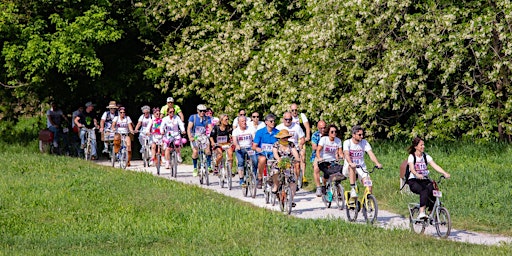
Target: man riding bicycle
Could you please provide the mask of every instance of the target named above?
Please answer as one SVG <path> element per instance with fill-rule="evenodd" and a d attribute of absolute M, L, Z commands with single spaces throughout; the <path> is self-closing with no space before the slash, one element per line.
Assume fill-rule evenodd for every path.
<path fill-rule="evenodd" d="M 109 131 L 112 127 L 112 123 L 115 117 L 119 116 L 118 115 L 117 111 L 118 107 L 115 101 L 110 101 L 108 106 L 106 108 L 110 110 L 106 111 L 105 111 L 101 117 L 100 124 L 100 132 L 102 141 L 104 141 L 104 148 L 102 152 L 104 154 L 108 154 L 108 141 L 114 140 L 114 133 Z"/>
<path fill-rule="evenodd" d="M 240 180 L 238 184 L 243 185 L 244 181 L 244 160 L 248 150 L 251 150 L 253 140 L 255 136 L 255 132 L 256 132 L 254 128 L 247 125 L 246 119 L 242 118 L 238 120 L 239 123 L 237 128 L 233 130 L 232 136 L 233 140 L 233 145 L 235 146 L 235 150 L 237 161 L 238 172 Z M 252 154 L 254 155 L 249 155 L 252 161 L 253 165 L 253 169 L 256 177 L 257 173 L 257 158 L 256 154 Z"/>
<path fill-rule="evenodd" d="M 275 124 L 276 116 L 272 114 L 268 114 L 265 118 L 265 128 L 260 129 L 256 132 L 252 146 L 252 149 L 257 152 L 258 164 L 258 179 L 257 188 L 260 189 L 262 188 L 262 183 L 263 171 L 267 163 L 267 159 L 271 159 L 273 157 L 272 148 L 274 143 L 278 140 L 275 136 L 279 131 L 279 130 L 275 128 Z"/>
<path fill-rule="evenodd" d="M 192 149 L 192 157 L 194 169 L 193 170 L 193 176 L 196 177 L 197 175 L 197 160 L 199 156 L 198 142 L 195 139 L 196 136 L 206 136 L 206 130 L 209 129 L 211 130 L 211 118 L 205 115 L 206 110 L 206 106 L 202 104 L 197 106 L 197 114 L 191 115 L 188 121 L 187 132 Z M 211 166 L 211 156 L 210 145 L 209 140 L 206 140 L 207 145 L 205 149 L 205 153 L 207 157 L 207 166 Z"/>
<path fill-rule="evenodd" d="M 93 112 L 94 108 L 94 104 L 91 102 L 87 102 L 85 105 L 85 110 L 77 115 L 74 121 L 76 126 L 80 129 L 80 133 L 81 147 L 83 150 L 85 147 L 85 133 L 88 132 L 85 128 L 90 129 L 94 128 L 98 128 L 98 123 L 96 114 Z M 91 144 L 91 155 L 92 155 L 91 159 L 93 160 L 97 159 L 96 144 L 96 136 L 95 132 L 90 132 Z"/>

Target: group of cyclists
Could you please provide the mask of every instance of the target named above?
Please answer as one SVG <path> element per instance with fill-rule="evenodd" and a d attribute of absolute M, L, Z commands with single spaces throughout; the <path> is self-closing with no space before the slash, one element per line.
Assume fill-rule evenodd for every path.
<path fill-rule="evenodd" d="M 306 171 L 306 142 L 311 141 L 312 153 L 310 160 L 313 166 L 313 175 L 318 198 L 325 193 L 325 184 L 332 170 L 338 170 L 343 176 L 348 177 L 350 184 L 350 197 L 354 198 L 358 197 L 356 190 L 356 179 L 364 183 L 365 179 L 369 179 L 364 159 L 365 152 L 378 169 L 383 167 L 373 152 L 370 143 L 364 139 L 364 129 L 358 125 L 352 126 L 350 138 L 342 142 L 339 136 L 339 130 L 335 124 L 328 125 L 323 119 L 317 122 L 316 130 L 312 135 L 310 124 L 305 114 L 299 113 L 297 104 L 291 104 L 289 110 L 284 113 L 280 124 L 276 125 L 279 120 L 274 114 L 267 114 L 263 119 L 259 112 L 253 111 L 249 117 L 245 109 L 241 109 L 231 124 L 228 114 L 221 114 L 217 119 L 211 109 L 202 104 L 197 105 L 197 113 L 189 116 L 186 126 L 183 113 L 179 106 L 175 105 L 173 97 L 168 97 L 165 106 L 152 108 L 146 105 L 141 108 L 142 113 L 134 126 L 132 120 L 126 113 L 126 109 L 111 100 L 98 123 L 94 110 L 95 105 L 90 101 L 73 113 L 72 126 L 79 135 L 83 149 L 85 133 L 98 128 L 105 144 L 102 153 L 108 153 L 108 141 L 114 141 L 114 153 L 118 152 L 121 138 L 120 134 L 130 134 L 139 133 L 139 141 L 142 147 L 141 152 L 145 150 L 143 141 L 148 140 L 152 150 L 150 165 L 154 162 L 156 146 L 155 138 L 161 138 L 166 161 L 165 166 L 169 169 L 169 149 L 172 143 L 177 152 L 178 162 L 182 162 L 180 148 L 189 141 L 192 149 L 193 177 L 198 175 L 198 137 L 205 136 L 209 138 L 205 150 L 207 164 L 210 172 L 217 174 L 223 151 L 227 151 L 227 162 L 233 166 L 233 154 L 237 160 L 237 171 L 231 175 L 239 174 L 239 185 L 244 186 L 244 160 L 247 156 L 251 159 L 257 180 L 257 188 L 261 190 L 264 171 L 269 159 L 277 160 L 268 173 L 273 182 L 272 193 L 276 193 L 278 188 L 279 162 L 285 158 L 292 159 L 292 168 L 297 178 Z M 426 180 L 421 179 L 428 173 L 427 163 L 445 176 L 450 177 L 442 168 L 435 164 L 430 156 L 423 157 L 424 141 L 416 137 L 410 149 L 409 164 L 412 171 L 408 182 L 412 191 L 420 195 L 421 212 L 419 216 L 423 217 L 431 188 Z M 55 133 L 53 146 L 58 147 L 58 129 L 62 118 L 66 118 L 54 103 L 48 113 L 48 129 Z M 334 165 L 340 165 L 343 160 L 342 168 L 320 169 L 319 162 L 330 162 Z M 129 136 L 125 136 L 129 167 L 132 154 L 131 140 Z M 97 158 L 95 133 L 92 131 L 93 146 L 92 159 Z M 301 175 L 303 184 L 307 182 L 305 175 Z M 301 188 L 294 184 L 294 192 Z M 217 157 L 212 162 L 212 151 Z M 325 173 L 321 178 L 320 172 Z"/>

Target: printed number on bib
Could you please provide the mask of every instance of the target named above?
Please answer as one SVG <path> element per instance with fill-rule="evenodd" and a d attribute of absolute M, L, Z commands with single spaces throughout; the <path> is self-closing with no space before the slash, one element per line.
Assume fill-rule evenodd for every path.
<path fill-rule="evenodd" d="M 229 142 L 228 141 L 228 137 L 226 136 L 217 136 L 217 143 L 221 144 Z"/>
<path fill-rule="evenodd" d="M 268 152 L 272 152 L 272 144 L 262 144 L 261 148 L 262 148 L 263 151 Z"/>
<path fill-rule="evenodd" d="M 255 151 L 251 150 L 248 150 L 247 153 L 250 157 L 251 156 L 255 155 Z"/>
<path fill-rule="evenodd" d="M 433 196 L 436 197 L 442 197 L 442 192 L 438 190 L 433 190 Z"/>
<path fill-rule="evenodd" d="M 368 179 L 366 179 L 363 184 L 365 185 L 363 186 L 368 186 L 366 187 L 372 186 L 372 181 Z"/>

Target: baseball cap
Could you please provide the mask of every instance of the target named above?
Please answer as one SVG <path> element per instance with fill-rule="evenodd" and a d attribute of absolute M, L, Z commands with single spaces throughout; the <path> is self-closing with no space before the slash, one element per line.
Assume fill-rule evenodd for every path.
<path fill-rule="evenodd" d="M 174 99 L 172 97 L 168 97 L 167 100 L 167 102 L 174 102 Z"/>
<path fill-rule="evenodd" d="M 93 107 L 96 105 L 91 102 L 87 102 L 85 105 L 86 107 L 93 106 Z"/>
<path fill-rule="evenodd" d="M 205 110 L 206 112 L 206 106 L 202 104 L 200 104 L 197 106 L 197 110 Z"/>

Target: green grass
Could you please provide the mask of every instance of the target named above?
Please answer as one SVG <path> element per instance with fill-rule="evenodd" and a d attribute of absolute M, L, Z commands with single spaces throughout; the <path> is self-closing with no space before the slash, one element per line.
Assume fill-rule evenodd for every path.
<path fill-rule="evenodd" d="M 427 236 L 418 236 L 406 230 L 386 230 L 365 225 L 353 224 L 338 220 L 309 220 L 299 219 L 256 207 L 195 186 L 187 185 L 159 178 L 146 173 L 138 173 L 100 166 L 77 159 L 37 154 L 35 150 L 14 146 L 0 145 L 0 159 L 3 168 L 0 174 L 0 254 L 12 255 L 59 254 L 94 255 L 100 254 L 117 255 L 133 254 L 144 255 L 297 255 L 341 254 L 405 255 L 427 250 L 433 255 L 478 255 L 491 253 L 501 255 L 512 253 L 512 246 L 480 246 L 440 240 Z M 375 177 L 384 183 L 387 173 Z"/>

